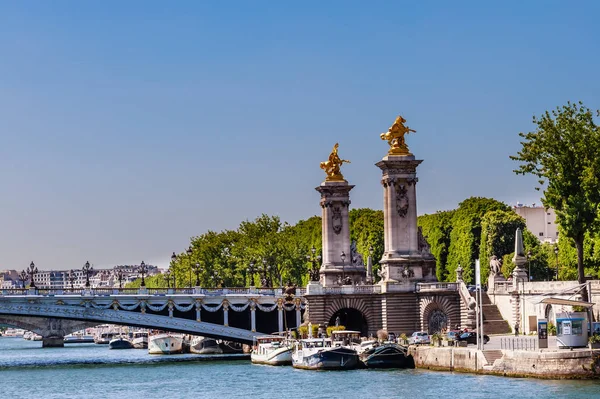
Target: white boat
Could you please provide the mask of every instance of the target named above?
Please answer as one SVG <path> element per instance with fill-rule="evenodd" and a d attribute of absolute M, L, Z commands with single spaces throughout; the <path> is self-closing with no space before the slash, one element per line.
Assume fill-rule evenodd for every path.
<path fill-rule="evenodd" d="M 148 347 L 148 332 L 142 331 L 137 331 L 133 333 L 132 345 L 133 344 L 134 349 L 147 349 Z"/>
<path fill-rule="evenodd" d="M 34 333 L 30 331 L 26 331 L 23 336 L 23 339 L 28 340 L 32 340 Z"/>
<path fill-rule="evenodd" d="M 196 336 L 191 340 L 190 345 L 190 351 L 191 353 L 208 355 L 206 354 L 222 354 L 223 351 L 219 344 L 215 339 L 201 336 Z"/>
<path fill-rule="evenodd" d="M 153 335 L 149 336 L 148 349 L 149 354 L 177 354 L 182 353 L 183 349 L 183 334 L 161 333 L 162 334 Z"/>
<path fill-rule="evenodd" d="M 35 333 L 33 333 L 32 338 L 31 336 L 30 340 L 35 341 L 42 341 L 43 339 L 44 338 L 40 335 Z"/>
<path fill-rule="evenodd" d="M 110 342 L 118 333 L 114 332 L 102 332 L 94 338 L 94 342 L 97 344 L 109 344 Z"/>
<path fill-rule="evenodd" d="M 17 337 L 21 338 L 24 336 L 25 332 L 25 330 L 19 329 L 14 329 L 10 328 L 6 330 L 4 334 L 4 337 Z"/>
<path fill-rule="evenodd" d="M 276 336 L 263 336 L 255 338 L 255 342 L 253 346 L 253 350 L 251 354 L 251 362 L 257 364 L 276 365 L 290 365 L 292 362 L 292 346 L 288 345 L 284 337 Z"/>
<path fill-rule="evenodd" d="M 65 344 L 84 343 L 94 343 L 94 336 L 90 334 L 84 334 L 80 332 L 75 333 L 69 334 L 64 337 L 64 342 Z"/>
<path fill-rule="evenodd" d="M 311 338 L 301 340 L 296 343 L 294 352 L 292 354 L 292 364 L 294 368 L 317 370 L 348 370 L 357 368 L 360 364 L 356 350 L 343 346 L 332 346 L 332 340 L 328 338 Z"/>

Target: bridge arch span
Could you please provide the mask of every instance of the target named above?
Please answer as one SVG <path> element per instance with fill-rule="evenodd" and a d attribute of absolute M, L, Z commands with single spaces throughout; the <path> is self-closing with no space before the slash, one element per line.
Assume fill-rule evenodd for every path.
<path fill-rule="evenodd" d="M 336 317 L 340 317 L 340 325 L 345 325 L 346 328 L 360 331 L 364 334 L 368 333 L 368 328 L 376 325 L 371 309 L 365 301 L 355 297 L 348 297 L 344 298 L 337 298 L 333 300 L 327 308 L 325 312 L 324 318 L 330 325 L 334 325 Z M 346 326 L 341 319 L 345 317 Z"/>

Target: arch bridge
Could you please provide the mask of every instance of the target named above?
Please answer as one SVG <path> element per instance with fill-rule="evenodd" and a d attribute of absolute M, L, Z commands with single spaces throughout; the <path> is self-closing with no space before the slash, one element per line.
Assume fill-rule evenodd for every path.
<path fill-rule="evenodd" d="M 62 345 L 62 337 L 66 334 L 93 325 L 106 323 L 170 331 L 247 343 L 252 343 L 255 336 L 297 328 L 301 323 L 305 302 L 302 289 L 297 289 L 296 296 L 284 296 L 281 289 L 234 288 L 214 289 L 101 289 L 69 290 L 35 289 L 0 290 L 0 323 L 24 328 L 42 335 L 46 346 Z"/>

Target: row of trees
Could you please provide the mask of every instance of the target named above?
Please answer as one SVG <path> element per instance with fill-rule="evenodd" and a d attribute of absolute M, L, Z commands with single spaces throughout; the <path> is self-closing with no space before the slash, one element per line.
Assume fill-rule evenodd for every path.
<path fill-rule="evenodd" d="M 208 287 L 225 286 L 229 287 L 254 285 L 259 286 L 274 286 L 285 285 L 288 281 L 298 285 L 305 285 L 308 281 L 308 269 L 313 266 L 307 257 L 311 256 L 313 246 L 317 257 L 321 252 L 321 218 L 315 216 L 292 225 L 282 221 L 278 216 L 270 216 L 264 214 L 252 221 L 243 221 L 236 230 L 210 231 L 191 239 L 189 250 L 178 254 L 170 266 L 171 276 L 175 281 L 177 287 L 194 286 L 197 278 L 201 286 Z M 381 259 L 383 252 L 383 212 L 369 209 L 355 209 L 350 211 L 350 218 L 351 239 L 356 241 L 358 251 L 367 259 L 369 247 L 373 247 L 374 259 Z M 173 280 L 168 283 L 164 275 L 150 277 L 146 279 L 147 286 L 162 287 L 173 286 Z M 138 280 L 131 286 L 139 286 Z"/>

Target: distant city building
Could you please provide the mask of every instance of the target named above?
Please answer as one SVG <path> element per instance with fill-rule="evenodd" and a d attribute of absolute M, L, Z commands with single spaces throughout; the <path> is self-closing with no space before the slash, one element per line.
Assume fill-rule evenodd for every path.
<path fill-rule="evenodd" d="M 556 243 L 559 235 L 558 228 L 556 221 L 556 216 L 554 210 L 550 208 L 545 208 L 542 206 L 536 206 L 536 204 L 529 206 L 518 203 L 513 208 L 516 213 L 525 219 L 527 228 L 542 242 L 551 243 Z"/>
<path fill-rule="evenodd" d="M 86 281 L 86 276 L 82 269 L 72 269 L 70 270 L 41 270 L 36 273 L 34 277 L 35 285 L 39 288 L 61 289 L 68 288 L 81 288 L 85 287 Z M 89 277 L 90 285 L 93 288 L 102 288 L 119 287 L 119 281 L 116 272 L 120 270 L 123 274 L 122 284 L 124 285 L 137 279 L 139 276 L 136 265 L 120 265 L 110 269 L 94 269 Z M 17 288 L 23 287 L 23 283 L 19 278 L 19 272 L 15 270 L 8 270 L 4 271 L 0 271 L 0 288 L 4 289 Z M 150 276 L 160 273 L 159 267 L 152 265 L 147 265 L 148 271 L 147 275 Z M 25 285 L 29 285 L 29 280 L 26 280 Z M 73 276 L 72 283 L 70 278 L 71 274 Z"/>

